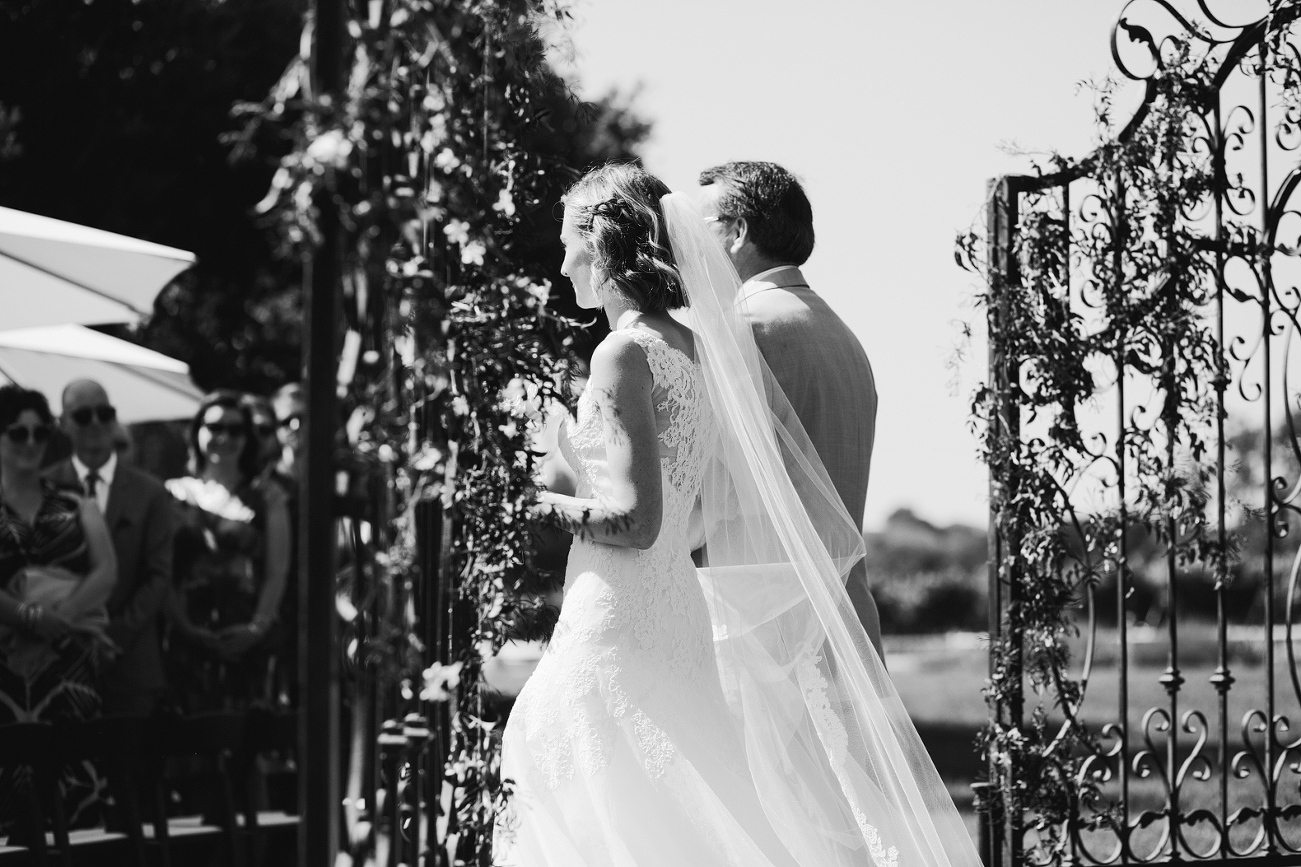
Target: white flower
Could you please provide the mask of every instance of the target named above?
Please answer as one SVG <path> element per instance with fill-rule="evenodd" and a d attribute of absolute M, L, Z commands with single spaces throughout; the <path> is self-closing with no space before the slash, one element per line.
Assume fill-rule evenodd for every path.
<path fill-rule="evenodd" d="M 423 672 L 423 687 L 420 693 L 420 699 L 427 701 L 446 701 L 450 696 L 450 691 L 459 686 L 461 669 L 464 663 L 458 661 L 449 665 L 435 663 Z"/>
<path fill-rule="evenodd" d="M 458 395 L 453 398 L 451 403 L 453 411 L 457 416 L 468 416 L 470 411 L 467 399 L 462 395 Z"/>
<path fill-rule="evenodd" d="M 450 171 L 459 166 L 461 162 L 454 152 L 449 148 L 444 148 L 435 156 L 434 161 L 435 167 L 443 171 Z"/>
<path fill-rule="evenodd" d="M 314 139 L 307 148 L 305 154 L 309 161 L 319 164 L 341 167 L 345 164 L 352 149 L 352 144 L 341 130 L 330 130 Z"/>
<path fill-rule="evenodd" d="M 272 209 L 279 199 L 282 191 L 288 188 L 291 182 L 291 175 L 288 169 L 282 166 L 276 172 L 266 195 L 254 207 L 255 213 L 264 214 Z"/>
<path fill-rule="evenodd" d="M 295 208 L 302 212 L 308 212 L 312 206 L 314 191 L 312 183 L 308 181 L 304 181 L 295 188 L 294 199 Z"/>
<path fill-rule="evenodd" d="M 505 424 L 499 426 L 499 430 L 508 438 L 513 438 L 517 436 L 519 431 L 518 426 L 514 420 L 513 420 Z"/>
<path fill-rule="evenodd" d="M 179 500 L 188 503 L 225 519 L 245 523 L 251 522 L 255 517 L 255 513 L 236 496 L 223 486 L 215 482 L 191 477 L 168 479 L 166 485 L 170 493 Z"/>
<path fill-rule="evenodd" d="M 512 405 L 529 397 L 530 393 L 529 382 L 518 376 L 511 379 L 502 390 L 504 401 L 507 405 Z"/>
<path fill-rule="evenodd" d="M 469 241 L 469 224 L 460 220 L 453 219 L 449 221 L 443 229 L 444 236 L 451 242 L 463 247 Z"/>
<path fill-rule="evenodd" d="M 482 243 L 476 240 L 470 242 L 463 247 L 461 258 L 463 264 L 473 264 L 479 266 L 483 265 L 486 248 Z"/>
<path fill-rule="evenodd" d="M 493 205 L 493 209 L 500 212 L 507 217 L 511 217 L 516 213 L 516 208 L 510 193 L 506 188 L 500 191 L 498 201 Z"/>
<path fill-rule="evenodd" d="M 547 305 L 549 298 L 550 284 L 545 281 L 540 283 L 529 285 L 526 291 L 541 305 Z"/>
<path fill-rule="evenodd" d="M 426 445 L 421 450 L 415 457 L 412 462 L 412 467 L 419 471 L 426 471 L 433 470 L 442 459 L 443 457 L 442 453 L 436 448 Z"/>

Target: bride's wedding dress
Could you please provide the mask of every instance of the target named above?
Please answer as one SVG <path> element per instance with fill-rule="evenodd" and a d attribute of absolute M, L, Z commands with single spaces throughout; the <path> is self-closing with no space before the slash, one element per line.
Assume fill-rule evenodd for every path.
<path fill-rule="evenodd" d="M 497 831 L 501 863 L 525 866 L 625 865 L 679 867 L 694 865 L 794 865 L 764 814 L 746 764 L 740 732 L 726 704 L 716 663 L 710 612 L 690 554 L 688 527 L 712 433 L 698 364 L 652 332 L 635 328 L 622 331 L 643 348 L 653 377 L 663 489 L 663 517 L 659 537 L 649 549 L 640 550 L 575 539 L 569 557 L 563 606 L 551 643 L 515 704 L 504 735 L 502 776 L 515 782 L 512 808 Z M 561 436 L 561 450 L 579 478 L 579 497 L 599 496 L 607 480 L 601 415 L 590 392 L 579 399 L 577 419 Z"/>
<path fill-rule="evenodd" d="M 652 376 L 662 488 L 662 527 L 651 548 L 639 550 L 576 539 L 571 547 L 562 610 L 552 641 L 515 705 L 503 735 L 502 774 L 514 791 L 496 829 L 494 851 L 499 864 L 524 867 L 976 867 L 980 863 L 967 831 L 844 591 L 843 577 L 863 552 L 863 541 L 816 457 L 762 361 L 744 315 L 738 276 L 692 202 L 676 192 L 660 199 L 688 307 L 680 315 L 695 335 L 695 360 L 636 324 L 619 332 L 640 345 Z M 600 409 L 588 390 L 560 444 L 579 481 L 578 498 L 604 499 L 611 486 Z M 708 563 L 695 569 L 690 551 L 703 531 Z"/>

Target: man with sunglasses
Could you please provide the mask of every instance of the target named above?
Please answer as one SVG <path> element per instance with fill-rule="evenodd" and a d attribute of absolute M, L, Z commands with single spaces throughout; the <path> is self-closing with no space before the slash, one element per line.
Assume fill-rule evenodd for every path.
<path fill-rule="evenodd" d="M 101 384 L 88 379 L 71 382 L 63 391 L 61 425 L 72 444 L 73 456 L 50 467 L 46 472 L 55 483 L 94 499 L 105 516 L 117 556 L 119 578 L 107 605 L 110 619 L 107 632 L 122 652 L 100 675 L 104 714 L 148 715 L 154 711 L 166 688 L 157 621 L 171 587 L 174 525 L 172 498 L 156 478 L 118 459 L 115 447 L 116 412 Z"/>

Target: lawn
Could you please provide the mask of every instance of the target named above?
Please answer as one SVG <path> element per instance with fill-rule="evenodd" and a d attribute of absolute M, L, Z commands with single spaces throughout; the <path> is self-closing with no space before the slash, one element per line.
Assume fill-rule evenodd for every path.
<path fill-rule="evenodd" d="M 975 749 L 975 739 L 987 713 L 982 693 L 988 670 L 987 647 L 970 635 L 886 638 L 886 657 L 895 685 L 940 773 L 975 839 L 978 823 L 972 808 L 971 782 L 983 775 L 983 764 Z M 1197 805 L 1218 809 L 1218 715 L 1215 690 L 1209 679 L 1215 667 L 1213 635 L 1205 628 L 1187 628 L 1181 640 L 1181 658 L 1188 661 L 1181 671 L 1185 681 L 1178 694 L 1177 716 L 1191 709 L 1201 710 L 1211 727 L 1211 739 L 1205 751 L 1215 767 L 1208 781 L 1188 780 L 1183 788 L 1184 812 Z M 1150 707 L 1169 708 L 1169 698 L 1160 680 L 1165 671 L 1163 637 L 1138 631 L 1130 645 L 1129 690 L 1131 756 L 1142 747 L 1142 719 Z M 1259 644 L 1237 641 L 1230 662 L 1234 679 L 1228 710 L 1231 755 L 1242 748 L 1241 718 L 1249 708 L 1264 706 L 1265 676 Z M 1114 632 L 1099 634 L 1097 661 L 1088 686 L 1081 719 L 1095 731 L 1119 717 L 1119 691 Z M 485 670 L 490 681 L 505 694 L 514 695 L 531 672 L 541 648 L 531 645 L 510 647 Z M 1145 810 L 1159 810 L 1165 802 L 1165 788 L 1156 772 L 1144 780 L 1130 775 L 1131 821 Z M 1280 653 L 1276 662 L 1277 713 L 1301 721 L 1298 700 L 1286 675 L 1287 658 Z M 1233 779 L 1229 792 L 1230 809 L 1262 801 L 1259 774 L 1253 773 L 1243 780 Z M 1165 823 L 1158 822 L 1134 834 L 1135 847 L 1159 847 Z M 1203 825 L 1186 830 L 1187 843 L 1200 851 L 1213 847 L 1216 836 Z M 1284 767 L 1285 783 L 1279 787 L 1285 804 L 1298 803 L 1298 773 Z M 1176 762 L 1183 763 L 1196 737 L 1181 731 Z M 1148 726 L 1161 763 L 1166 757 L 1164 734 Z M 1235 844 L 1243 845 L 1258 826 L 1247 825 L 1232 834 Z M 1114 845 L 1108 834 L 1093 835 L 1099 851 Z M 1119 783 L 1113 781 L 1103 793 L 1116 798 Z M 1027 690 L 1027 711 L 1035 705 L 1035 696 Z M 1301 823 L 1296 834 L 1288 834 L 1301 844 Z"/>
<path fill-rule="evenodd" d="M 963 812 L 970 812 L 970 784 L 983 770 L 973 746 L 977 731 L 987 717 L 982 691 L 989 667 L 986 649 L 970 641 L 910 640 L 902 638 L 887 642 L 887 661 L 896 686 L 940 772 Z M 1210 726 L 1209 741 L 1204 751 L 1213 764 L 1210 780 L 1202 781 L 1189 777 L 1182 792 L 1185 813 L 1194 806 L 1211 808 L 1218 813 L 1219 782 L 1217 694 L 1209 679 L 1215 667 L 1213 652 L 1206 652 L 1206 635 L 1189 629 L 1184 657 L 1190 662 L 1180 670 L 1185 680 L 1178 694 L 1177 717 L 1189 710 L 1201 710 Z M 1160 643 L 1132 643 L 1128 683 L 1131 756 L 1143 747 L 1142 720 L 1150 707 L 1169 709 L 1170 700 L 1160 680 L 1166 668 Z M 1230 662 L 1235 681 L 1229 694 L 1228 725 L 1230 756 L 1243 748 L 1242 717 L 1251 708 L 1264 708 L 1266 679 L 1259 649 L 1238 645 Z M 1100 635 L 1100 656 L 1087 688 L 1081 719 L 1094 730 L 1119 718 L 1119 679 L 1114 656 L 1115 633 Z M 1158 810 L 1165 802 L 1165 787 L 1158 772 L 1145 779 L 1130 778 L 1131 820 L 1143 810 Z M 1301 708 L 1287 676 L 1287 658 L 1280 652 L 1276 662 L 1276 713 L 1301 721 Z M 1259 774 L 1253 773 L 1244 779 L 1233 779 L 1229 788 L 1229 810 L 1264 800 Z M 1280 800 L 1289 804 L 1298 803 L 1298 773 L 1285 767 Z M 1215 836 L 1205 825 L 1187 830 L 1190 846 L 1204 850 L 1214 846 Z M 1164 824 L 1159 822 L 1135 835 L 1134 845 L 1157 847 Z M 1160 764 L 1166 761 L 1166 736 L 1150 724 L 1148 728 Z M 1191 750 L 1196 736 L 1180 731 L 1176 763 L 1181 764 Z M 1235 843 L 1244 844 L 1258 826 L 1247 825 L 1231 835 Z M 1115 781 L 1103 791 L 1114 798 L 1120 789 Z M 1027 691 L 1027 711 L 1037 698 Z M 1105 849 L 1107 840 L 1099 840 L 1099 849 Z M 974 828 L 974 817 L 968 816 L 968 825 Z"/>

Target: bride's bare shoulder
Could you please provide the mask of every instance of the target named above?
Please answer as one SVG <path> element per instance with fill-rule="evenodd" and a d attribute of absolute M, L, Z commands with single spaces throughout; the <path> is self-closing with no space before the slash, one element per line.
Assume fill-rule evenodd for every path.
<path fill-rule="evenodd" d="M 600 388 L 639 382 L 649 382 L 652 378 L 644 349 L 630 333 L 618 330 L 611 332 L 596 348 L 591 359 L 591 381 L 595 387 Z"/>

